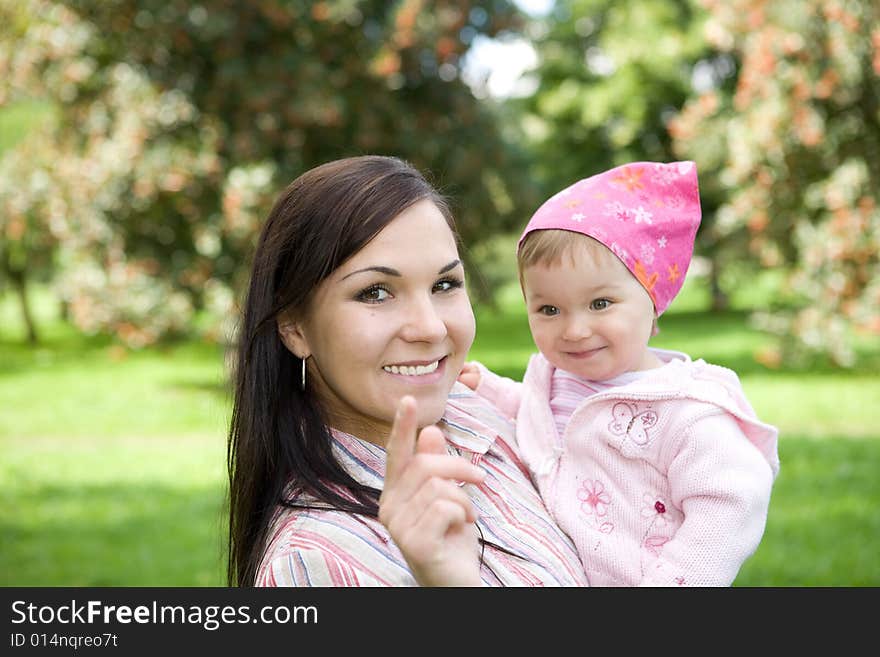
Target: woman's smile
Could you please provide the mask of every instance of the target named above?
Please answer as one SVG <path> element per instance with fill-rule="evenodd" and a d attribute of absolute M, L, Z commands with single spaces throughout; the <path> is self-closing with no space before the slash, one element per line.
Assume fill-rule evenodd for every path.
<path fill-rule="evenodd" d="M 430 361 L 410 361 L 389 365 L 385 365 L 382 369 L 396 378 L 404 380 L 408 383 L 415 385 L 422 385 L 431 384 L 444 379 L 445 370 L 446 356 Z"/>

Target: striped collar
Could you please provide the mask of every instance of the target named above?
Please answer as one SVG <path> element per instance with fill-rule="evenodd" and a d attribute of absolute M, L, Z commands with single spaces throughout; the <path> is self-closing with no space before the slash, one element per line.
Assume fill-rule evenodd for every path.
<path fill-rule="evenodd" d="M 444 414 L 437 424 L 446 437 L 448 443 L 459 452 L 467 452 L 473 455 L 481 455 L 487 452 L 499 434 L 513 434 L 512 424 L 493 406 L 478 396 L 465 386 L 456 382 L 450 394 Z M 385 448 L 331 427 L 333 453 L 349 474 L 360 483 L 378 489 L 382 489 L 386 466 L 386 452 Z"/>

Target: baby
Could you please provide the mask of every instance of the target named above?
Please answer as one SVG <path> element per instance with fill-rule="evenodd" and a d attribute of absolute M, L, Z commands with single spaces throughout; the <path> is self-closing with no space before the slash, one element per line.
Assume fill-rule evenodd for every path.
<path fill-rule="evenodd" d="M 516 419 L 518 444 L 550 512 L 575 543 L 592 586 L 727 586 L 733 582 L 743 562 L 756 550 L 764 531 L 773 481 L 778 472 L 777 429 L 758 419 L 733 371 L 681 353 L 648 347 L 649 338 L 657 332 L 657 320 L 683 286 L 701 216 L 696 168 L 693 162 L 658 163 L 636 162 L 579 181 L 547 200 L 532 217 L 518 242 L 517 259 L 531 334 L 540 353 L 531 356 L 522 384 L 497 376 L 476 362 L 466 364 L 459 379 Z"/>

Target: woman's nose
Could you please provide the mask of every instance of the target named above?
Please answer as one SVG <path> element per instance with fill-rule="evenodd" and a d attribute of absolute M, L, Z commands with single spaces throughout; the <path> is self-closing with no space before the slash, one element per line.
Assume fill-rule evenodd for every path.
<path fill-rule="evenodd" d="M 440 312 L 432 298 L 415 300 L 407 306 L 402 333 L 405 340 L 412 341 L 436 342 L 444 338 L 447 334 L 446 324 Z"/>

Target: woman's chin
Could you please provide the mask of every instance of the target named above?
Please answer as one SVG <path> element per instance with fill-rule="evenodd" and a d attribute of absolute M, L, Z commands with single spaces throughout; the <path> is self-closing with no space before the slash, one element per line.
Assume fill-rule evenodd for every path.
<path fill-rule="evenodd" d="M 447 397 L 444 396 L 441 400 L 429 399 L 417 399 L 418 404 L 417 409 L 418 426 L 421 428 L 432 424 L 436 424 L 442 417 L 445 411 Z"/>

